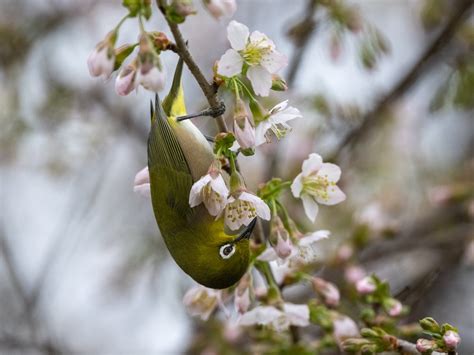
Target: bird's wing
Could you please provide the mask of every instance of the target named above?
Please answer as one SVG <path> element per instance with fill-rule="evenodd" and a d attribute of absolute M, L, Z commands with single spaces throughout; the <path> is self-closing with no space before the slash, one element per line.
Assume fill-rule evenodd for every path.
<path fill-rule="evenodd" d="M 193 214 L 193 209 L 188 205 L 189 193 L 193 183 L 193 178 L 182 150 L 157 97 L 154 110 L 148 142 L 148 163 L 150 178 L 152 200 L 154 212 L 161 229 L 168 229 L 181 224 Z"/>

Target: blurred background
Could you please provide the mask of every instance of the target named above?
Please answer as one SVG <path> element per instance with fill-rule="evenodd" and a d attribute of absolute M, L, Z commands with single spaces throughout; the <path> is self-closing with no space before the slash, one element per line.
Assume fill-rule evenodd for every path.
<path fill-rule="evenodd" d="M 242 158 L 241 166 L 252 188 L 272 176 L 294 179 L 307 155 L 314 151 L 342 166 L 342 187 L 349 199 L 342 205 L 322 209 L 315 226 L 309 225 L 299 205 L 288 196 L 290 208 L 303 229 L 330 229 L 333 237 L 323 245 L 320 271 L 336 283 L 341 273 L 336 261 L 346 246 L 351 247 L 359 264 L 390 281 L 393 293 L 412 308 L 411 321 L 427 315 L 458 326 L 463 340 L 460 354 L 474 353 L 474 232 L 473 159 L 474 137 L 474 26 L 471 1 L 445 0 L 387 0 L 329 1 L 239 0 L 235 19 L 267 34 L 290 59 L 284 73 L 291 90 L 268 99 L 269 106 L 289 95 L 291 104 L 301 109 L 304 117 L 280 144 L 266 146 L 253 158 Z M 150 201 L 132 192 L 134 174 L 145 165 L 150 93 L 142 90 L 125 98 L 115 95 L 113 78 L 105 83 L 89 77 L 86 60 L 93 48 L 125 13 L 119 0 L 1 0 L 0 11 L 0 354 L 72 353 L 89 354 L 161 354 L 185 352 L 204 326 L 188 317 L 180 299 L 192 282 L 174 263 L 163 244 L 153 216 Z M 192 52 L 209 79 L 212 66 L 229 46 L 224 32 L 228 21 L 216 21 L 195 1 L 198 12 L 181 27 Z M 184 83 L 190 113 L 205 108 L 204 97 L 187 71 Z M 138 33 L 136 19 L 124 24 L 117 43 L 134 42 Z M 146 29 L 169 32 L 156 9 Z M 194 121 L 208 134 L 215 133 L 214 123 L 203 117 Z M 173 53 L 162 55 L 170 78 L 177 60 Z"/>

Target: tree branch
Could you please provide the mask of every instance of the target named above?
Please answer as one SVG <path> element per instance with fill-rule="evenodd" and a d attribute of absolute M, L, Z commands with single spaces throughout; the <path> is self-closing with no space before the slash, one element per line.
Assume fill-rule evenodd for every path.
<path fill-rule="evenodd" d="M 208 102 L 212 109 L 218 110 L 222 103 L 219 102 L 216 95 L 216 91 L 213 85 L 209 83 L 205 77 L 189 51 L 178 25 L 167 18 L 166 13 L 164 0 L 157 0 L 157 5 L 164 16 L 172 33 L 176 43 L 176 52 L 183 60 L 201 88 Z M 227 132 L 228 130 L 224 119 L 222 115 L 215 118 L 220 132 Z"/>
<path fill-rule="evenodd" d="M 445 26 L 423 53 L 419 59 L 406 74 L 384 98 L 369 112 L 365 116 L 360 125 L 350 130 L 342 140 L 334 156 L 330 160 L 339 160 L 340 156 L 345 149 L 356 144 L 374 127 L 376 122 L 381 120 L 380 116 L 384 113 L 384 111 L 396 101 L 422 77 L 430 68 L 434 64 L 434 60 L 451 41 L 458 28 L 468 16 L 472 4 L 472 0 L 459 0 L 456 8 Z"/>
<path fill-rule="evenodd" d="M 313 0 L 308 0 L 304 12 L 303 19 L 291 28 L 289 34 L 293 38 L 294 44 L 294 50 L 289 63 L 287 81 L 289 87 L 293 86 L 302 60 L 306 51 L 310 39 L 316 27 L 316 23 L 313 18 L 317 5 L 317 1 Z"/>

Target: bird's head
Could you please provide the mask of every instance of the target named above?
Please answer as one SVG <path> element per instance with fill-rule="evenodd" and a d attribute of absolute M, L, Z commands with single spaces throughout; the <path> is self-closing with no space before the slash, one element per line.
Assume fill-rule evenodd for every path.
<path fill-rule="evenodd" d="M 187 245 L 186 249 L 188 252 L 181 258 L 174 254 L 175 259 L 182 269 L 197 282 L 207 287 L 215 289 L 222 289 L 227 288 L 237 283 L 247 270 L 249 263 L 249 239 L 255 225 L 256 219 L 249 226 L 245 227 L 243 231 L 235 235 L 227 235 L 221 225 L 220 231 L 212 231 L 203 238 L 196 236 L 196 241 L 193 246 Z M 186 250 L 179 248 L 179 252 Z"/>

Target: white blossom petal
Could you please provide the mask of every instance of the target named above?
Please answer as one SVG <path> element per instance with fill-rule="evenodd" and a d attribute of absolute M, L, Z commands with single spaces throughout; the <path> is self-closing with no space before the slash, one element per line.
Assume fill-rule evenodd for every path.
<path fill-rule="evenodd" d="M 272 76 L 270 72 L 263 67 L 259 65 L 253 66 L 248 69 L 247 74 L 248 79 L 249 79 L 256 94 L 263 97 L 268 96 L 272 85 Z"/>
<path fill-rule="evenodd" d="M 319 171 L 323 165 L 323 161 L 321 156 L 315 153 L 311 153 L 308 158 L 303 162 L 302 166 L 302 170 L 303 176 L 308 176 Z"/>
<path fill-rule="evenodd" d="M 256 210 L 258 216 L 265 220 L 269 220 L 271 214 L 270 209 L 268 206 L 262 199 L 255 195 L 246 192 L 242 192 L 239 198 L 241 200 L 250 202 L 255 206 Z"/>
<path fill-rule="evenodd" d="M 228 197 L 229 191 L 225 182 L 221 174 L 220 173 L 217 177 L 210 180 L 212 189 L 220 195 L 226 198 Z"/>
<path fill-rule="evenodd" d="M 275 124 L 283 124 L 287 122 L 296 118 L 302 118 L 302 116 L 299 110 L 295 108 L 290 106 L 270 116 L 271 117 L 271 121 Z"/>
<path fill-rule="evenodd" d="M 310 314 L 308 305 L 301 304 L 301 305 L 289 303 L 284 303 L 283 308 L 286 316 L 290 324 L 295 326 L 304 327 L 310 324 L 309 320 Z"/>
<path fill-rule="evenodd" d="M 228 49 L 220 59 L 218 63 L 217 72 L 220 75 L 227 77 L 231 77 L 241 73 L 243 64 L 243 59 L 239 53 L 233 49 Z"/>
<path fill-rule="evenodd" d="M 330 163 L 323 163 L 320 169 L 318 170 L 317 175 L 318 176 L 324 177 L 328 179 L 328 181 L 333 182 L 335 183 L 339 181 L 341 174 L 341 169 L 337 165 Z"/>
<path fill-rule="evenodd" d="M 212 179 L 210 175 L 206 175 L 202 177 L 199 180 L 194 183 L 190 191 L 189 200 L 190 207 L 194 207 L 202 203 L 203 201 L 201 191 L 211 180 Z"/>
<path fill-rule="evenodd" d="M 273 114 L 280 111 L 284 110 L 288 105 L 289 100 L 284 100 L 286 101 L 281 102 L 273 107 L 270 111 L 270 114 Z"/>
<path fill-rule="evenodd" d="M 259 31 L 253 31 L 251 35 L 250 36 L 250 42 L 260 48 L 268 48 L 272 50 L 275 48 L 273 41 L 268 38 L 265 34 Z"/>
<path fill-rule="evenodd" d="M 310 196 L 306 194 L 302 194 L 301 197 L 303 204 L 304 210 L 308 218 L 313 222 L 315 222 L 318 212 L 318 206 L 315 200 Z"/>
<path fill-rule="evenodd" d="M 306 246 L 311 245 L 323 239 L 325 239 L 329 238 L 330 232 L 331 231 L 325 230 L 319 230 L 307 235 L 300 239 L 298 244 L 301 246 Z"/>
<path fill-rule="evenodd" d="M 338 186 L 334 185 L 330 186 L 328 186 L 326 191 L 327 193 L 327 198 L 319 196 L 319 195 L 315 197 L 317 202 L 322 204 L 329 205 L 334 205 L 339 203 L 345 200 L 346 196 Z"/>
<path fill-rule="evenodd" d="M 257 126 L 255 132 L 255 146 L 259 146 L 263 144 L 268 143 L 266 136 L 266 132 L 271 128 L 271 123 L 267 120 L 260 122 Z"/>
<path fill-rule="evenodd" d="M 236 51 L 242 50 L 246 47 L 249 37 L 249 31 L 248 27 L 243 24 L 234 20 L 229 23 L 227 30 L 227 36 L 230 43 L 233 49 L 238 50 Z"/>
<path fill-rule="evenodd" d="M 262 59 L 260 63 L 263 67 L 273 74 L 276 73 L 283 68 L 288 64 L 288 60 L 286 56 L 282 54 L 277 51 L 272 51 L 263 55 Z"/>
<path fill-rule="evenodd" d="M 291 186 L 291 189 L 293 196 L 297 198 L 300 197 L 301 193 L 303 189 L 303 181 L 302 183 L 303 178 L 303 174 L 301 173 L 298 175 L 297 175 L 293 182 Z"/>
<path fill-rule="evenodd" d="M 249 326 L 257 324 L 262 325 L 268 325 L 276 321 L 280 318 L 284 316 L 284 313 L 272 306 L 258 306 L 242 315 L 239 321 L 239 325 L 244 326 Z"/>

